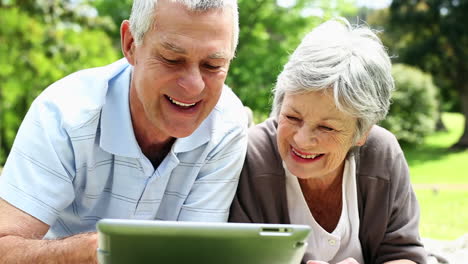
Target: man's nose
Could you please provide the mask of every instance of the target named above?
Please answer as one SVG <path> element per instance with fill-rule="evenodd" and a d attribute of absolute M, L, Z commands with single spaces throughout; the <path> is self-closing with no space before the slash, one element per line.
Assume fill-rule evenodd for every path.
<path fill-rule="evenodd" d="M 203 79 L 203 76 L 198 66 L 192 66 L 188 68 L 187 68 L 181 75 L 178 80 L 178 84 L 184 91 L 187 96 L 196 96 L 200 94 L 203 90 L 205 87 L 205 83 Z"/>

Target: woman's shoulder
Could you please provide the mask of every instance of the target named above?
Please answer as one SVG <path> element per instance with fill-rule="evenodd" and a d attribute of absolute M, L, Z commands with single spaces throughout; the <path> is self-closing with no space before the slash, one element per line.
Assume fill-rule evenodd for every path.
<path fill-rule="evenodd" d="M 400 149 L 398 142 L 394 134 L 389 131 L 386 129 L 377 125 L 374 125 L 371 129 L 370 131 L 365 145 L 369 147 L 373 147 L 379 143 L 389 148 L 396 149 Z"/>
<path fill-rule="evenodd" d="M 247 165 L 256 171 L 268 172 L 276 174 L 278 170 L 282 170 L 281 159 L 279 155 L 276 138 L 277 124 L 276 119 L 270 118 L 263 122 L 254 126 L 249 129 L 248 140 L 248 146 L 245 166 Z"/>
<path fill-rule="evenodd" d="M 253 150 L 256 152 L 271 151 L 277 148 L 276 135 L 277 137 L 277 123 L 275 119 L 269 118 L 263 122 L 254 126 L 249 129 L 248 137 L 249 141 L 249 149 Z"/>
<path fill-rule="evenodd" d="M 358 151 L 359 173 L 368 176 L 373 176 L 387 180 L 392 176 L 392 168 L 394 163 L 404 161 L 404 157 L 403 152 L 395 136 L 391 132 L 375 124 L 370 131 L 365 144 Z"/>

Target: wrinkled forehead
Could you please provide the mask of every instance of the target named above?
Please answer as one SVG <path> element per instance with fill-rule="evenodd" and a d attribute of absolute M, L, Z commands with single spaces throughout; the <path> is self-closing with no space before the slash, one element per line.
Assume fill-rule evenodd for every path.
<path fill-rule="evenodd" d="M 232 7 L 237 6 L 237 4 L 236 0 L 159 0 L 162 1 L 167 1 L 181 4 L 187 7 L 188 9 L 196 11 L 204 11 L 212 9 L 220 9 L 225 7 L 228 6 Z"/>
<path fill-rule="evenodd" d="M 232 53 L 233 31 L 233 20 L 229 10 L 219 9 L 211 9 L 203 11 L 194 11 L 190 10 L 185 6 L 179 3 L 165 1 L 157 8 L 153 27 L 150 31 L 150 34 L 155 35 L 161 38 L 169 38 L 162 41 L 175 45 L 174 40 L 178 36 L 191 38 L 195 41 L 200 41 L 207 42 L 215 40 L 219 42 L 227 42 L 229 47 L 228 53 Z"/>

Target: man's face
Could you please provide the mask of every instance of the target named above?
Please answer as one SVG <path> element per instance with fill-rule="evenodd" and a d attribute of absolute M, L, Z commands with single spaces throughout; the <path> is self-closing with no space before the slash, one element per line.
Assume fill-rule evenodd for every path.
<path fill-rule="evenodd" d="M 233 52 L 231 47 L 233 23 L 231 13 L 227 10 L 211 10 L 207 12 L 193 12 L 178 4 L 163 0 L 157 2 L 155 26 L 146 33 L 141 45 L 134 47 L 133 64 L 134 68 L 131 86 L 130 101 L 133 120 L 139 119 L 143 123 L 148 125 L 148 129 L 160 139 L 177 138 L 188 136 L 193 133 L 212 110 L 220 97 Z"/>

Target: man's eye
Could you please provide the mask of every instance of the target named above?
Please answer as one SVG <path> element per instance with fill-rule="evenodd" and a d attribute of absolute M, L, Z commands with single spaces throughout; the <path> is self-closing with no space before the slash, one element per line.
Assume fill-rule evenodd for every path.
<path fill-rule="evenodd" d="M 205 64 L 204 67 L 210 70 L 216 70 L 221 68 L 221 66 L 218 66 L 209 64 Z"/>
<path fill-rule="evenodd" d="M 181 62 L 178 60 L 173 60 L 162 57 L 165 62 L 169 64 L 177 64 Z"/>

